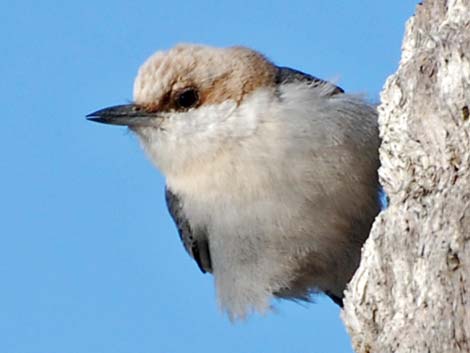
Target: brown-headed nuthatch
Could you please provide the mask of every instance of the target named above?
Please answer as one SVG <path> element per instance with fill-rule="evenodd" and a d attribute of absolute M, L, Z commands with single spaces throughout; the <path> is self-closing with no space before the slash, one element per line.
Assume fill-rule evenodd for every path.
<path fill-rule="evenodd" d="M 376 109 L 359 97 L 347 94 L 339 87 L 310 75 L 285 67 L 278 67 L 257 52 L 243 47 L 218 48 L 196 45 L 180 45 L 168 51 L 155 53 L 141 68 L 134 84 L 134 103 L 102 109 L 89 115 L 89 119 L 102 123 L 127 126 L 138 136 L 151 159 L 166 177 L 166 201 L 185 247 L 202 271 L 213 273 L 221 307 L 233 318 L 241 318 L 253 310 L 264 312 L 273 297 L 307 301 L 314 292 L 322 291 L 342 306 L 343 292 L 359 263 L 362 245 L 379 210 L 378 193 L 378 138 Z"/>

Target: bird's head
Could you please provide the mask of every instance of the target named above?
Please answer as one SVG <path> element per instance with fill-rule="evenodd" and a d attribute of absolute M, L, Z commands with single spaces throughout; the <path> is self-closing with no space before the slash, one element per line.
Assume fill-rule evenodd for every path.
<path fill-rule="evenodd" d="M 127 126 L 138 135 L 151 158 L 165 174 L 186 168 L 193 168 L 214 158 L 224 149 L 255 133 L 258 124 L 259 112 L 267 109 L 275 95 L 276 66 L 258 52 L 242 47 L 218 48 L 196 45 L 179 45 L 168 51 L 155 53 L 143 64 L 138 73 L 134 86 L 134 100 L 132 104 L 111 107 L 100 110 L 88 115 L 90 120 L 102 123 Z"/>

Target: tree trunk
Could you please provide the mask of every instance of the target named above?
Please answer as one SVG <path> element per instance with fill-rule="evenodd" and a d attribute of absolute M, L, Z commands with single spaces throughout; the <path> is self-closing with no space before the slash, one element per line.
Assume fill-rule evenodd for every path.
<path fill-rule="evenodd" d="M 379 171 L 381 182 L 389 198 L 389 206 L 377 218 L 363 250 L 362 262 L 349 286 L 342 315 L 357 353 L 418 352 L 448 353 L 455 352 L 470 352 L 470 30 L 470 0 L 428 0 L 417 6 L 416 15 L 408 21 L 400 66 L 396 74 L 389 78 L 382 93 L 379 120 L 382 142 L 380 153 L 382 166 Z"/>

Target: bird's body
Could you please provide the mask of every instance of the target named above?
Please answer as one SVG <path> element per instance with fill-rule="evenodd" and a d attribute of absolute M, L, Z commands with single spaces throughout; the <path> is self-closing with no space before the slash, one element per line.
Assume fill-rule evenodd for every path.
<path fill-rule="evenodd" d="M 186 248 L 204 272 L 213 273 L 221 306 L 234 318 L 243 317 L 253 310 L 263 312 L 269 305 L 272 297 L 307 300 L 312 292 L 323 291 L 339 303 L 342 299 L 344 288 L 359 264 L 361 248 L 379 208 L 377 196 L 378 140 L 375 109 L 356 96 L 346 95 L 339 87 L 291 69 L 277 67 L 255 51 L 240 47 L 221 49 L 184 44 L 164 53 L 156 53 L 141 68 L 135 84 L 133 105 L 102 110 L 92 114 L 97 121 L 126 125 L 137 134 L 151 159 L 167 178 L 167 202 Z"/>

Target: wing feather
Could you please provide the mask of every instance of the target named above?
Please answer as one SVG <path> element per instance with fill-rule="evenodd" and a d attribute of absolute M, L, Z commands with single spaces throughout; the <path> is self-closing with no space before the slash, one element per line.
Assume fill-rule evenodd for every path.
<path fill-rule="evenodd" d="M 203 273 L 212 272 L 211 257 L 210 258 L 209 243 L 207 233 L 205 230 L 197 229 L 194 230 L 185 215 L 180 197 L 174 193 L 167 187 L 165 189 L 165 198 L 169 212 L 176 225 L 180 238 L 185 248 L 190 255 L 196 262 L 198 266 Z"/>

